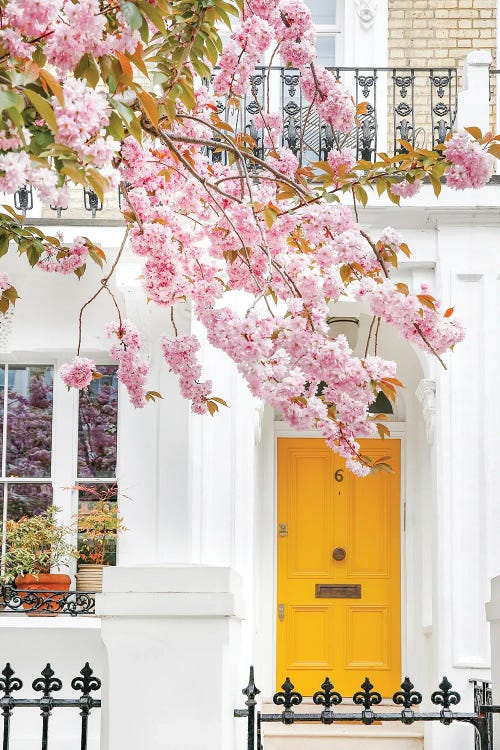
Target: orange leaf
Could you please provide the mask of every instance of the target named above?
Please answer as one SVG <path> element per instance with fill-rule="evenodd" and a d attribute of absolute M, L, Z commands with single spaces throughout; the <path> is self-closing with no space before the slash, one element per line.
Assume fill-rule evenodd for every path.
<path fill-rule="evenodd" d="M 122 71 L 131 78 L 133 78 L 133 71 L 132 66 L 129 60 L 121 52 L 117 51 L 117 56 L 119 60 Z"/>
<path fill-rule="evenodd" d="M 159 119 L 159 115 L 155 99 L 150 94 L 145 91 L 138 93 L 137 95 L 147 115 L 153 124 L 153 125 L 158 126 Z"/>
<path fill-rule="evenodd" d="M 454 311 L 454 307 L 451 307 L 447 309 L 444 314 L 445 319 L 446 318 L 450 318 Z"/>

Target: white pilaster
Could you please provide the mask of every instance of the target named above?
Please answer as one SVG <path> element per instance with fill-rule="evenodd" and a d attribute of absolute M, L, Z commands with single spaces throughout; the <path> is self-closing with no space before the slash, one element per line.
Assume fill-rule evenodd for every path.
<path fill-rule="evenodd" d="M 491 672 L 493 695 L 493 703 L 497 706 L 500 702 L 500 575 L 491 580 L 491 599 L 486 605 L 486 613 L 487 619 L 490 624 L 491 654 Z M 500 717 L 494 714 L 494 730 L 493 734 L 494 738 L 493 750 L 500 750 Z"/>
<path fill-rule="evenodd" d="M 101 750 L 136 750 L 144 746 L 149 750 L 235 750 L 233 712 L 237 681 L 235 665 L 242 608 L 240 601 L 240 577 L 229 568 L 202 566 L 144 566 L 109 568 L 104 573 L 104 594 L 97 596 L 96 610 L 102 619 L 102 638 L 106 649 L 108 677 L 104 684 Z"/>
<path fill-rule="evenodd" d="M 457 127 L 462 128 L 472 126 L 478 126 L 484 134 L 490 130 L 490 92 L 489 69 L 493 59 L 489 51 L 483 50 L 470 52 L 467 56 L 463 66 L 462 83 L 462 90 L 458 95 Z"/>

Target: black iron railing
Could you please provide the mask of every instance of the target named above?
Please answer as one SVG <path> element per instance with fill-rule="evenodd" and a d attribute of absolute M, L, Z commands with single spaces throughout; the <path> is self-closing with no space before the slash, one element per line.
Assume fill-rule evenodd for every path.
<path fill-rule="evenodd" d="M 97 692 L 101 686 L 101 680 L 95 676 L 90 666 L 87 662 L 78 675 L 71 682 L 71 688 L 80 695 L 70 698 L 55 698 L 54 694 L 62 690 L 63 684 L 61 680 L 56 677 L 51 665 L 47 664 L 39 676 L 32 683 L 32 689 L 42 695 L 38 698 L 18 698 L 15 694 L 22 689 L 23 683 L 15 674 L 8 662 L 0 674 L 0 711 L 3 718 L 3 731 L 2 746 L 3 750 L 9 750 L 11 739 L 11 718 L 15 710 L 22 708 L 38 708 L 42 719 L 40 733 L 42 750 L 48 750 L 49 744 L 49 725 L 53 710 L 60 708 L 68 708 L 79 709 L 81 718 L 80 735 L 78 740 L 67 750 L 87 750 L 89 720 L 92 710 L 101 707 L 101 700 L 92 696 L 92 692 Z"/>
<path fill-rule="evenodd" d="M 493 702 L 492 687 L 491 682 L 487 680 L 472 679 L 468 681 L 472 684 L 474 693 L 474 711 L 479 712 L 481 706 L 492 706 Z M 493 715 L 490 713 L 487 714 L 487 728 L 489 739 L 489 748 L 493 746 Z M 476 733 L 475 742 L 475 750 L 481 750 L 479 739 Z"/>
<path fill-rule="evenodd" d="M 447 135 L 453 130 L 457 112 L 458 77 L 456 68 L 436 68 L 340 67 L 330 68 L 337 79 L 348 87 L 356 104 L 366 102 L 366 111 L 358 116 L 358 124 L 349 135 L 333 133 L 331 127 L 320 119 L 303 97 L 300 88 L 300 71 L 291 68 L 258 66 L 251 78 L 251 90 L 238 107 L 229 106 L 226 99 L 221 98 L 218 103 L 219 115 L 239 132 L 249 134 L 256 141 L 255 154 L 261 158 L 265 155 L 264 131 L 255 127 L 254 118 L 261 111 L 279 112 L 282 116 L 283 132 L 279 145 L 289 147 L 301 162 L 324 160 L 334 146 L 354 148 L 358 159 L 373 161 L 378 151 L 385 150 L 394 154 L 403 152 L 400 140 L 406 140 L 416 147 L 433 148 L 444 141 Z M 33 209 L 33 192 L 30 186 L 19 189 L 15 195 L 15 208 L 24 215 Z M 104 209 L 94 190 L 84 189 L 84 208 L 93 218 Z M 208 150 L 213 161 L 225 161 L 224 153 L 213 148 Z M 61 209 L 54 208 L 60 218 Z"/>
<path fill-rule="evenodd" d="M 255 154 L 261 158 L 265 153 L 264 132 L 255 126 L 254 117 L 262 111 L 279 112 L 282 117 L 283 133 L 280 145 L 288 147 L 302 160 L 323 160 L 334 146 L 354 148 L 358 159 L 373 161 L 377 152 L 386 149 L 394 154 L 402 152 L 401 139 L 408 141 L 414 146 L 432 148 L 441 143 L 453 129 L 457 112 L 458 80 L 456 68 L 384 68 L 336 67 L 331 69 L 337 79 L 348 87 L 356 104 L 366 103 L 365 111 L 358 118 L 358 124 L 350 134 L 337 134 L 312 111 L 309 103 L 303 98 L 300 87 L 300 72 L 288 67 L 257 67 L 251 79 L 250 93 L 245 96 L 238 108 L 221 98 L 218 104 L 219 115 L 234 127 L 236 131 L 250 135 L 256 142 Z M 223 154 L 215 149 L 211 151 L 214 161 L 223 160 Z"/>
<path fill-rule="evenodd" d="M 359 706 L 360 710 L 342 712 L 335 710 L 344 699 L 327 676 L 321 687 L 311 698 L 319 710 L 315 712 L 297 713 L 294 708 L 302 703 L 303 697 L 287 676 L 281 690 L 274 694 L 273 703 L 284 708 L 278 713 L 266 713 L 257 710 L 257 696 L 260 692 L 255 684 L 254 671 L 251 666 L 248 685 L 241 691 L 246 698 L 246 709 L 236 709 L 233 716 L 247 718 L 247 750 L 263 750 L 262 728 L 265 723 L 280 723 L 291 726 L 296 722 L 303 722 L 330 725 L 354 721 L 369 726 L 377 722 L 399 722 L 408 725 L 418 722 L 439 722 L 447 727 L 455 722 L 470 724 L 475 728 L 477 750 L 493 750 L 492 713 L 500 713 L 500 707 L 483 701 L 488 699 L 487 688 L 475 688 L 474 713 L 460 712 L 455 709 L 461 699 L 460 694 L 452 689 L 452 685 L 445 676 L 437 689 L 431 694 L 430 701 L 439 709 L 432 712 L 414 710 L 423 700 L 422 694 L 416 690 L 410 679 L 406 677 L 392 699 L 393 704 L 402 710 L 382 712 L 373 709 L 382 703 L 382 695 L 375 690 L 368 676 L 350 699 L 355 706 Z"/>
<path fill-rule="evenodd" d="M 0 584 L 0 615 L 8 615 L 23 614 L 37 616 L 63 614 L 72 616 L 83 615 L 93 615 L 95 611 L 95 593 L 89 592 L 68 591 L 64 592 L 50 590 L 20 591 L 12 586 Z"/>

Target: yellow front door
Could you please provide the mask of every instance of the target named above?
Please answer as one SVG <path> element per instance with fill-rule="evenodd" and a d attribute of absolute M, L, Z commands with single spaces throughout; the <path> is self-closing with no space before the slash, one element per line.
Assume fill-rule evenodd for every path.
<path fill-rule="evenodd" d="M 344 461 L 328 447 L 322 439 L 298 438 L 278 438 L 278 519 L 277 654 L 277 686 L 288 676 L 303 695 L 313 695 L 328 674 L 338 691 L 348 696 L 358 689 L 365 676 L 369 676 L 376 689 L 384 696 L 392 695 L 401 682 L 400 588 L 400 440 L 362 440 L 362 452 L 373 457 L 389 456 L 394 474 L 380 473 L 362 479 L 354 477 L 345 467 Z"/>

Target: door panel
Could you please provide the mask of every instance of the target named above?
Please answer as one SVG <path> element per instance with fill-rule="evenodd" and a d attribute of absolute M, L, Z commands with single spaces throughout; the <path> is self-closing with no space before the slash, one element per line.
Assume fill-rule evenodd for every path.
<path fill-rule="evenodd" d="M 389 456 L 395 474 L 379 473 L 363 479 L 356 478 L 346 470 L 344 461 L 330 450 L 322 439 L 280 438 L 278 442 L 278 525 L 286 524 L 286 535 L 278 535 L 278 603 L 283 605 L 277 624 L 277 686 L 288 676 L 303 694 L 310 695 L 317 690 L 327 674 L 342 693 L 352 695 L 367 674 L 382 695 L 391 695 L 398 688 L 401 676 L 400 653 L 400 442 L 396 440 L 363 440 L 362 451 L 374 457 Z"/>

